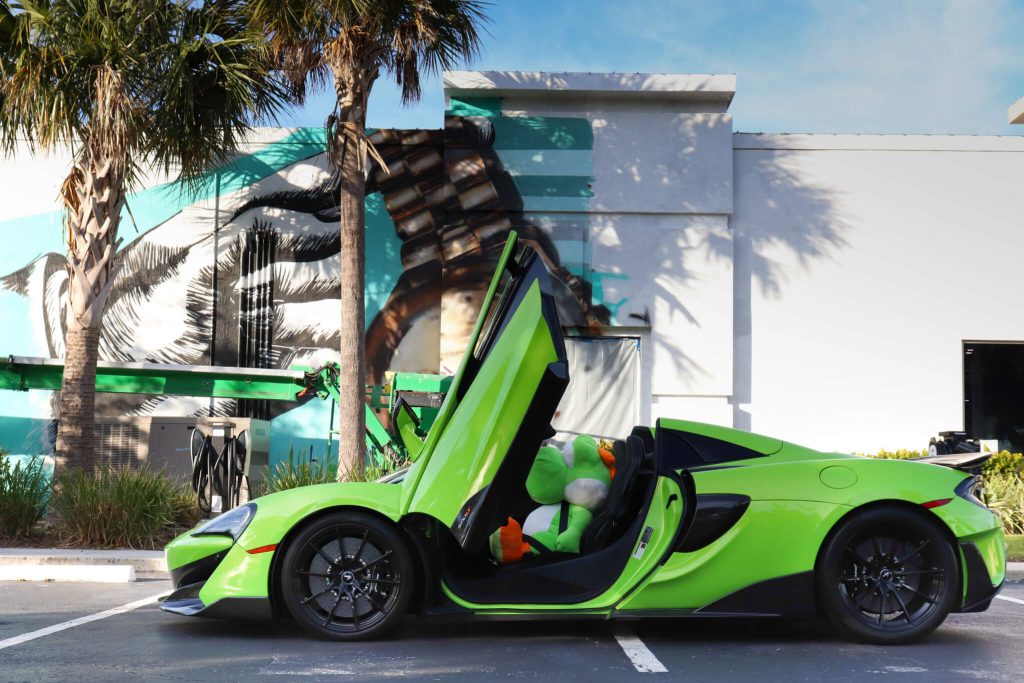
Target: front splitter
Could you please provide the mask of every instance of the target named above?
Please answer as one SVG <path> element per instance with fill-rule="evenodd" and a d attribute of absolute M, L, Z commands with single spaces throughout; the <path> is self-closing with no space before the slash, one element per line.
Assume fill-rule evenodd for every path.
<path fill-rule="evenodd" d="M 184 616 L 237 620 L 269 620 L 273 618 L 273 610 L 269 599 L 264 597 L 232 597 L 219 599 L 208 605 L 199 598 L 199 593 L 205 582 L 201 582 L 181 587 L 162 600 L 159 606 L 163 611 Z"/>

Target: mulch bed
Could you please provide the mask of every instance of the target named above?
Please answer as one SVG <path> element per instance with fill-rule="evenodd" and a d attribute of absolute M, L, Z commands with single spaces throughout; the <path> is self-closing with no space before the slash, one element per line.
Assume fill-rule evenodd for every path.
<path fill-rule="evenodd" d="M 37 525 L 28 536 L 16 535 L 14 536 L 0 533 L 0 547 L 11 548 L 67 548 L 76 547 L 68 539 L 60 534 L 54 524 L 44 521 Z"/>

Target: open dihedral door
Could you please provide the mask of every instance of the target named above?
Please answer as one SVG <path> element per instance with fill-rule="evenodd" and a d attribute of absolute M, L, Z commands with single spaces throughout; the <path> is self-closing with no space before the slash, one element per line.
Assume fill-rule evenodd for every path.
<path fill-rule="evenodd" d="M 555 307 L 550 274 L 531 248 L 522 248 L 513 253 L 508 246 L 492 282 L 492 291 L 505 281 L 500 298 L 487 297 L 475 334 L 437 421 L 425 444 L 408 511 L 427 514 L 449 525 L 457 541 L 468 550 L 476 550 L 485 543 L 499 512 L 520 489 L 541 442 L 552 434 L 550 421 L 568 382 L 564 347 Z M 487 326 L 481 335 L 480 324 Z"/>

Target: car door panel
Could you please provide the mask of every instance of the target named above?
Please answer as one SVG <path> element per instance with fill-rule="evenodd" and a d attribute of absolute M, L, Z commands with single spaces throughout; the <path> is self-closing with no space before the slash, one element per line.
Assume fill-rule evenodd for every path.
<path fill-rule="evenodd" d="M 408 510 L 430 515 L 450 526 L 455 526 L 459 516 L 467 517 L 464 505 L 491 482 L 514 440 L 549 364 L 557 362 L 558 358 L 548 325 L 543 316 L 542 293 L 538 282 L 534 282 L 508 321 L 451 417 L 425 465 Z"/>

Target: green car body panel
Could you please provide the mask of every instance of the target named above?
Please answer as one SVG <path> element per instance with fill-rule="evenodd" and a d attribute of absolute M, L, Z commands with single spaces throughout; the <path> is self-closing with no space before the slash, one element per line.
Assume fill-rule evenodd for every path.
<path fill-rule="evenodd" d="M 427 514 L 452 526 L 464 503 L 490 483 L 517 433 L 541 379 L 542 370 L 557 359 L 552 341 L 541 315 L 541 296 L 538 284 L 534 282 L 490 353 L 490 361 L 482 367 L 435 443 L 425 445 L 426 452 L 413 465 L 404 492 L 409 501 L 405 511 Z"/>
<path fill-rule="evenodd" d="M 617 572 L 591 592 L 565 600 L 532 598 L 483 600 L 469 596 L 444 571 L 426 572 L 432 562 L 420 558 L 436 599 L 450 609 L 486 616 L 534 614 L 538 617 L 571 614 L 603 617 L 721 612 L 729 598 L 752 588 L 812 576 L 828 538 L 849 515 L 882 504 L 929 510 L 959 552 L 964 609 L 987 605 L 1006 577 L 1006 550 L 1001 522 L 990 510 L 955 493 L 970 475 L 952 468 L 912 461 L 882 460 L 811 450 L 779 439 L 708 424 L 663 418 L 644 436 L 656 446 L 646 456 L 656 461 L 634 536 L 623 541 Z M 417 523 L 435 537 L 448 535 L 467 552 L 473 550 L 472 529 L 507 462 L 524 438 L 540 439 L 555 405 L 546 414 L 537 399 L 557 379 L 564 350 L 550 292 L 542 279 L 522 274 L 533 260 L 518 261 L 514 232 L 501 257 L 462 361 L 436 419 L 422 444 L 409 449 L 414 461 L 397 483 L 334 483 L 289 490 L 258 498 L 248 524 L 237 534 L 207 535 L 199 528 L 179 536 L 166 547 L 167 563 L 178 590 L 164 608 L 182 614 L 227 616 L 217 605 L 258 603 L 267 608 L 235 614 L 267 615 L 275 596 L 279 560 L 293 534 L 310 520 L 333 510 L 348 509 L 371 513 L 410 533 Z M 670 439 L 680 437 L 723 444 L 736 452 L 717 461 L 666 465 Z M 697 545 L 690 542 L 702 501 L 738 501 L 729 523 Z M 503 274 L 519 278 L 515 291 L 498 297 Z M 416 440 L 414 427 L 399 423 L 402 439 Z M 813 589 L 807 598 L 813 610 Z"/>

